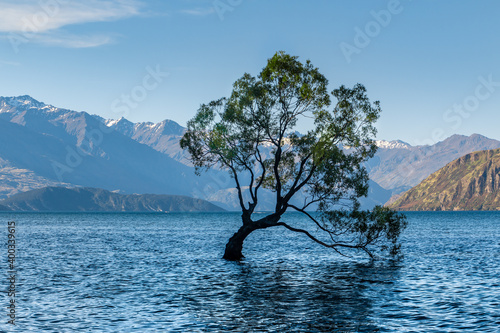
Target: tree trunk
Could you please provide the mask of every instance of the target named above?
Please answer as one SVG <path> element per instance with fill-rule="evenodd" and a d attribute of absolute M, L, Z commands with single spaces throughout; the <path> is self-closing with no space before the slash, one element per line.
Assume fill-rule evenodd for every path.
<path fill-rule="evenodd" d="M 223 259 L 234 261 L 238 261 L 244 258 L 242 253 L 242 249 L 243 243 L 246 237 L 253 231 L 257 229 L 253 226 L 249 225 L 244 225 L 231 237 L 226 245 L 225 251 Z"/>

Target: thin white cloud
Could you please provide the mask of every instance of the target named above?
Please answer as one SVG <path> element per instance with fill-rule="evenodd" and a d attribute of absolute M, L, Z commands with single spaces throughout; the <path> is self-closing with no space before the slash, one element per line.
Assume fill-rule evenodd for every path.
<path fill-rule="evenodd" d="M 16 62 L 8 61 L 0 60 L 0 65 L 15 66 L 19 66 L 22 65 L 18 62 Z"/>
<path fill-rule="evenodd" d="M 41 33 L 59 29 L 68 25 L 95 22 L 111 21 L 133 16 L 138 15 L 140 5 L 137 1 L 129 0 L 89 0 L 85 1 L 69 0 L 25 1 L 0 0 L 0 32 L 23 33 Z"/>
<path fill-rule="evenodd" d="M 207 8 L 202 8 L 198 7 L 198 8 L 182 10 L 179 12 L 186 14 L 196 16 L 204 16 L 212 14 L 216 13 L 215 12 L 213 7 Z"/>
<path fill-rule="evenodd" d="M 103 35 L 83 36 L 79 35 L 59 34 L 42 34 L 35 36 L 33 41 L 42 44 L 50 46 L 54 46 L 68 48 L 85 48 L 96 47 L 110 43 L 114 40 L 111 36 Z"/>

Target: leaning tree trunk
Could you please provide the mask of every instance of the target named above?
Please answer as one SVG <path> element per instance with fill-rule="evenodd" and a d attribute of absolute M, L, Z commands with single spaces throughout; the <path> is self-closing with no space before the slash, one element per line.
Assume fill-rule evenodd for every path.
<path fill-rule="evenodd" d="M 264 229 L 269 227 L 276 226 L 281 216 L 277 214 L 272 214 L 261 219 L 257 221 L 252 221 L 249 214 L 245 213 L 242 216 L 243 224 L 237 232 L 231 237 L 226 245 L 225 252 L 223 258 L 227 260 L 238 261 L 244 258 L 242 251 L 243 243 L 247 236 L 252 232 L 259 229 Z"/>
<path fill-rule="evenodd" d="M 244 258 L 242 251 L 243 243 L 247 236 L 253 231 L 258 229 L 251 225 L 245 224 L 231 237 L 226 245 L 225 251 L 223 259 L 229 260 L 236 261 L 240 260 Z"/>

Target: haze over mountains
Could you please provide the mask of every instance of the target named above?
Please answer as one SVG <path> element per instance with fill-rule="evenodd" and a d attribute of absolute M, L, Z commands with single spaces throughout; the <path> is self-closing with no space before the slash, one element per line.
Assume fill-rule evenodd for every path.
<path fill-rule="evenodd" d="M 107 126 L 97 117 L 84 112 L 78 112 L 57 108 L 40 103 L 26 95 L 16 98 L 0 98 L 0 177 L 8 179 L 0 187 L 0 195 L 5 196 L 17 193 L 21 184 L 23 189 L 69 184 L 113 190 L 120 190 L 126 193 L 146 193 L 194 195 L 194 191 L 204 187 L 207 178 L 196 177 L 191 168 L 152 148 L 136 141 Z"/>
<path fill-rule="evenodd" d="M 39 102 L 29 96 L 0 97 L 0 199 L 25 191 L 50 186 L 78 186 L 98 188 L 130 194 L 139 193 L 186 195 L 207 200 L 226 209 L 233 210 L 239 207 L 232 180 L 226 172 L 214 170 L 199 177 L 195 175 L 194 171 L 178 143 L 185 129 L 170 119 L 159 123 L 133 123 L 125 119 L 110 120 L 94 115 L 59 108 Z M 465 136 L 455 135 L 432 146 L 412 146 L 401 141 L 377 141 L 379 149 L 374 158 L 367 162 L 371 180 L 369 197 L 362 200 L 363 206 L 368 207 L 387 202 L 392 195 L 405 191 L 448 163 L 457 158 L 473 151 L 500 148 L 500 141 L 492 140 L 480 135 Z M 272 208 L 271 200 L 262 200 L 260 210 Z M 271 193 L 263 193 L 264 197 L 270 197 Z"/>

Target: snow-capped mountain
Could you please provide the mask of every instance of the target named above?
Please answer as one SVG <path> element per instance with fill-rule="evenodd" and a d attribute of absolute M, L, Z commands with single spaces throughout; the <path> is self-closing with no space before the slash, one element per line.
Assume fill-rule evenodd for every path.
<path fill-rule="evenodd" d="M 174 121 L 170 120 L 165 120 L 159 123 L 145 122 L 133 123 L 122 117 L 117 120 L 110 119 L 102 121 L 109 127 L 138 142 L 147 145 L 160 152 L 164 153 L 182 163 L 191 166 L 186 154 L 180 147 L 179 142 L 186 129 Z"/>
<path fill-rule="evenodd" d="M 382 140 L 376 140 L 375 143 L 379 148 L 390 149 L 409 149 L 413 146 L 403 141 L 399 140 L 388 141 Z"/>
<path fill-rule="evenodd" d="M 104 120 L 104 123 L 109 127 L 117 130 L 129 136 L 135 137 L 139 137 L 144 136 L 146 133 L 150 134 L 154 133 L 159 136 L 162 135 L 170 135 L 181 136 L 185 133 L 185 128 L 181 126 L 177 123 L 171 120 L 165 120 L 161 122 L 157 123 L 149 122 L 145 122 L 133 123 L 123 117 L 117 120 L 111 119 Z"/>
<path fill-rule="evenodd" d="M 458 158 L 474 151 L 485 150 L 500 148 L 500 141 L 490 139 L 478 134 L 474 134 L 470 136 L 454 135 L 433 145 L 419 146 L 412 146 L 402 141 L 386 141 L 378 144 L 379 148 L 375 156 L 366 163 L 370 178 L 386 189 L 391 189 L 397 193 L 404 191 L 416 185 L 431 174 L 444 166 L 448 163 Z"/>
<path fill-rule="evenodd" d="M 185 194 L 200 198 L 207 198 L 217 193 L 218 199 L 228 200 L 226 196 L 234 185 L 227 173 L 214 170 L 200 177 L 196 177 L 184 151 L 180 149 L 179 142 L 186 128 L 169 119 L 158 123 L 144 122 L 134 123 L 124 118 L 108 120 L 96 115 L 59 108 L 38 101 L 28 96 L 0 97 L 0 198 L 18 192 L 48 186 L 66 186 L 71 185 L 103 188 L 109 190 L 120 190 L 125 193 Z M 374 183 L 370 186 L 372 201 L 381 203 L 388 195 L 386 190 L 394 194 L 408 189 L 453 160 L 473 151 L 500 148 L 500 142 L 475 134 L 470 136 L 455 135 L 432 146 L 412 146 L 402 141 L 376 141 L 379 148 L 375 156 L 365 164 Z M 236 208 L 238 197 L 230 195 Z"/>
<path fill-rule="evenodd" d="M 31 109 L 43 110 L 48 112 L 52 112 L 57 111 L 61 109 L 55 107 L 38 101 L 27 95 L 15 97 L 0 97 L 0 113 L 6 113 L 11 112 L 13 113 L 25 111 Z"/>
<path fill-rule="evenodd" d="M 3 166 L 0 171 L 0 197 L 13 194 L 18 186 L 26 190 L 42 187 L 41 184 L 47 185 L 70 184 L 78 186 L 95 187 L 111 190 L 121 190 L 127 193 L 143 193 L 188 195 L 201 198 L 205 196 L 204 189 L 212 181 L 210 177 L 197 177 L 192 168 L 177 161 L 145 144 L 140 143 L 112 128 L 108 127 L 97 117 L 87 113 L 56 108 L 37 101 L 28 96 L 0 98 L 0 158 Z"/>

